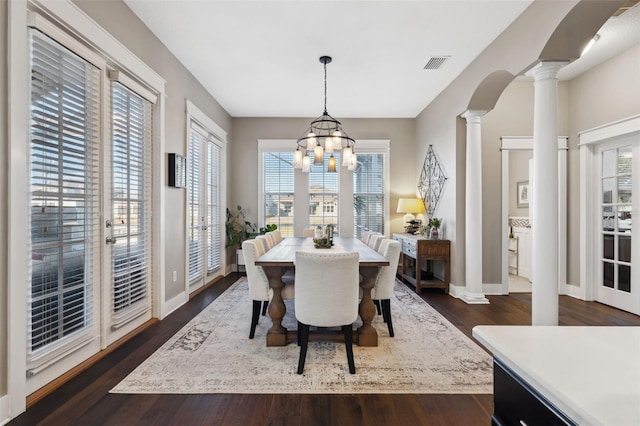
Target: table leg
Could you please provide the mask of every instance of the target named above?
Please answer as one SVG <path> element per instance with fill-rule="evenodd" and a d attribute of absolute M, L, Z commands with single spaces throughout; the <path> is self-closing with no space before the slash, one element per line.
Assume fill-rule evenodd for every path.
<path fill-rule="evenodd" d="M 376 329 L 371 324 L 371 323 L 376 311 L 371 296 L 371 290 L 374 286 L 376 277 L 378 270 L 378 266 L 368 267 L 360 267 L 360 272 L 363 277 L 360 287 L 362 288 L 363 294 L 359 307 L 359 314 L 364 324 L 358 329 L 358 346 L 378 346 L 378 337 Z"/>
<path fill-rule="evenodd" d="M 272 321 L 272 327 L 267 331 L 266 342 L 266 346 L 285 346 L 287 343 L 287 329 L 283 327 L 281 323 L 286 311 L 286 307 L 282 298 L 281 291 L 284 286 L 281 278 L 285 271 L 285 268 L 280 266 L 262 266 L 268 278 L 270 288 L 273 290 L 273 298 L 269 304 L 268 311 Z"/>

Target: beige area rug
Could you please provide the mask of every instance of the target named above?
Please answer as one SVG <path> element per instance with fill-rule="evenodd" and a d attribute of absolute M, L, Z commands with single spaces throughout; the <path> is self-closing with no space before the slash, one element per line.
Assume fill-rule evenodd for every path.
<path fill-rule="evenodd" d="M 381 316 L 376 315 L 372 323 L 379 333 L 379 347 L 354 347 L 356 375 L 349 375 L 344 344 L 334 342 L 310 341 L 303 375 L 296 374 L 299 347 L 294 343 L 284 347 L 265 347 L 265 334 L 271 322 L 267 316 L 261 317 L 253 340 L 248 339 L 250 325 L 251 305 L 246 278 L 241 278 L 170 339 L 113 389 L 113 393 L 187 394 L 220 393 L 427 393 L 450 394 L 492 393 L 492 361 L 490 356 L 406 286 L 397 281 L 391 307 L 395 336 L 391 338 Z M 297 328 L 292 302 L 287 301 L 287 311 L 283 325 L 289 329 Z"/>

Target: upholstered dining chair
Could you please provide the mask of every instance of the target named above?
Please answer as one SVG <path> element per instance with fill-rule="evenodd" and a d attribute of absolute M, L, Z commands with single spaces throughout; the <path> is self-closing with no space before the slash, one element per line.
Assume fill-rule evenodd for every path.
<path fill-rule="evenodd" d="M 275 230 L 270 232 L 270 234 L 274 237 L 275 243 L 276 244 L 280 243 L 282 240 L 282 236 L 280 231 L 278 230 Z"/>
<path fill-rule="evenodd" d="M 261 306 L 262 304 L 262 315 L 264 315 L 269 301 L 271 291 L 269 287 L 268 279 L 262 267 L 254 265 L 256 260 L 260 255 L 259 241 L 252 239 L 243 241 L 242 246 L 243 254 L 245 261 L 245 266 L 249 288 L 250 296 L 253 302 L 252 309 L 252 316 L 249 337 L 250 339 L 254 338 L 255 330 L 259 320 Z M 294 299 L 294 291 L 293 282 L 285 282 L 282 292 L 282 298 L 286 300 Z"/>
<path fill-rule="evenodd" d="M 310 228 L 305 228 L 303 231 L 303 237 L 305 238 L 309 237 L 313 238 L 315 234 L 315 228 L 313 227 L 308 227 Z"/>
<path fill-rule="evenodd" d="M 323 327 L 341 327 L 344 337 L 350 374 L 355 374 L 355 365 L 353 357 L 352 338 L 352 325 L 358 317 L 359 272 L 359 254 L 355 252 L 322 253 L 312 252 L 296 252 L 295 263 L 295 314 L 298 321 L 300 345 L 300 352 L 297 373 L 302 375 L 306 358 L 310 326 Z"/>
<path fill-rule="evenodd" d="M 381 234 L 374 234 L 370 236 L 370 238 L 368 244 L 369 247 L 377 251 L 383 239 L 385 239 L 385 236 Z"/>
<path fill-rule="evenodd" d="M 271 232 L 268 232 L 265 234 L 264 235 L 269 242 L 270 244 L 270 248 L 273 248 L 277 243 L 277 242 L 274 236 Z"/>
<path fill-rule="evenodd" d="M 361 241 L 367 244 L 370 236 L 372 232 L 371 230 L 364 230 L 361 236 Z"/>
<path fill-rule="evenodd" d="M 376 278 L 374 286 L 371 292 L 372 298 L 378 309 L 378 313 L 382 312 L 383 318 L 387 325 L 390 337 L 394 337 L 390 306 L 390 300 L 393 295 L 397 270 L 401 248 L 400 242 L 392 239 L 383 239 L 380 245 L 380 253 L 389 261 L 389 265 L 380 267 Z"/>
<path fill-rule="evenodd" d="M 257 235 L 255 239 L 259 241 L 263 245 L 264 249 L 264 253 L 265 252 L 271 249 L 272 247 L 270 239 L 269 239 L 264 235 Z"/>

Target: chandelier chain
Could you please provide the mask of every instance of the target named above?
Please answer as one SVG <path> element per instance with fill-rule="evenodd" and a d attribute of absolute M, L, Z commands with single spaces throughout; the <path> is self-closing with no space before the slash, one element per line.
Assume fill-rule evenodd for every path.
<path fill-rule="evenodd" d="M 324 113 L 326 116 L 327 112 L 327 63 L 325 60 L 324 65 Z"/>

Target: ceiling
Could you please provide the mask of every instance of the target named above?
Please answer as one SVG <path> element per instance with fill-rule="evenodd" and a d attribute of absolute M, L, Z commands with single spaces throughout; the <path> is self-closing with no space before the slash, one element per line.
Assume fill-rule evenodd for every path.
<path fill-rule="evenodd" d="M 232 117 L 312 117 L 320 115 L 323 107 L 324 71 L 318 57 L 325 55 L 333 56 L 333 62 L 327 65 L 327 109 L 332 116 L 343 117 L 415 117 L 468 66 L 470 62 L 528 7 L 532 0 L 380 1 L 193 1 L 123 0 Z M 639 13 L 629 22 L 630 11 L 614 19 L 619 23 L 624 18 L 625 47 L 621 48 L 616 28 L 601 33 L 601 38 L 589 54 L 590 62 L 570 64 L 563 72 L 565 78 L 571 78 L 631 46 L 640 43 Z M 448 56 L 438 70 L 424 70 L 431 56 Z"/>

